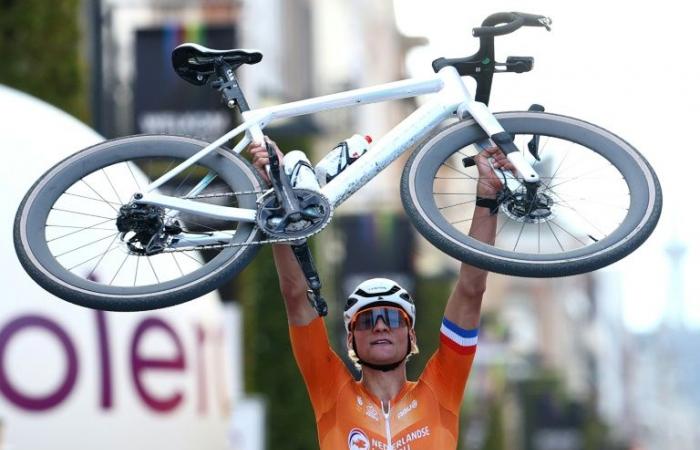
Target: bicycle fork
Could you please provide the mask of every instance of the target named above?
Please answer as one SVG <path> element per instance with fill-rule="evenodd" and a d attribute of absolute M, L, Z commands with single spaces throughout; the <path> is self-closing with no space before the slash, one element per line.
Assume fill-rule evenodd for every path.
<path fill-rule="evenodd" d="M 503 187 L 501 193 L 498 197 L 499 205 L 515 191 L 519 188 L 525 186 L 524 200 L 528 211 L 532 210 L 537 203 L 540 184 L 539 176 L 525 159 L 514 143 L 511 135 L 503 131 L 491 137 L 476 143 L 476 147 L 481 151 L 496 146 L 506 155 L 520 173 L 522 178 L 522 182 L 509 171 L 505 171 L 499 168 L 495 168 L 492 163 L 492 158 L 489 158 L 489 163 L 494 171 L 500 174 L 503 180 Z M 540 135 L 533 135 L 527 144 L 527 148 L 529 152 L 536 161 L 540 161 L 539 149 Z M 522 160 L 521 166 L 524 165 L 532 171 L 535 176 L 525 177 L 516 162 Z M 466 157 L 462 160 L 464 167 L 470 167 L 476 164 L 473 157 Z M 538 104 L 532 104 L 527 111 L 533 111 L 542 112 L 546 109 Z"/>

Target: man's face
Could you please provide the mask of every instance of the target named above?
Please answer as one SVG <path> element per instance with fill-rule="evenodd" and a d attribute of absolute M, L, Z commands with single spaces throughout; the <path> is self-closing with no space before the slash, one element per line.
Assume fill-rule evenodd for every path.
<path fill-rule="evenodd" d="M 389 364 L 401 360 L 406 354 L 409 344 L 409 339 L 415 339 L 414 331 L 410 327 L 407 320 L 403 320 L 398 326 L 390 327 L 383 317 L 379 316 L 374 322 L 373 326 L 369 327 L 366 321 L 364 326 L 359 326 L 356 321 L 347 337 L 348 347 L 352 349 L 352 336 L 354 335 L 357 352 L 357 356 L 364 361 L 374 364 Z"/>

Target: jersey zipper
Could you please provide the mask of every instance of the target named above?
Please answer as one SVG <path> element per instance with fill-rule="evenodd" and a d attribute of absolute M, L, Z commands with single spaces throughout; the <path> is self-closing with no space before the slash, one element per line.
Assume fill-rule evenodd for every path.
<path fill-rule="evenodd" d="M 387 407 L 385 411 L 383 400 L 381 402 L 382 412 L 384 416 L 385 420 L 385 429 L 387 440 L 387 450 L 393 450 L 391 438 L 390 419 L 390 402 L 387 402 Z"/>

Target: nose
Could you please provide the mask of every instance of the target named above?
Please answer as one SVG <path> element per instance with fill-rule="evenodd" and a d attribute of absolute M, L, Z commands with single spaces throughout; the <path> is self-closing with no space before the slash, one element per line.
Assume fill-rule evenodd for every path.
<path fill-rule="evenodd" d="M 384 317 L 380 316 L 381 317 L 378 317 L 374 325 L 373 331 L 376 332 L 380 332 L 392 329 L 388 326 L 384 320 Z"/>

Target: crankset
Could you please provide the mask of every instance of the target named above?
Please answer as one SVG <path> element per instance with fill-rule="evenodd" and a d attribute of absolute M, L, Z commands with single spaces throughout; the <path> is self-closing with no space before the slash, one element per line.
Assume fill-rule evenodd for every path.
<path fill-rule="evenodd" d="M 293 239 L 303 239 L 319 232 L 329 223 L 332 217 L 332 208 L 328 200 L 321 193 L 311 190 L 294 188 L 293 193 L 299 205 L 299 211 L 294 213 L 288 213 L 280 204 L 278 197 L 274 191 L 270 191 L 259 199 L 259 205 L 256 220 L 259 228 L 269 236 L 274 238 Z"/>

